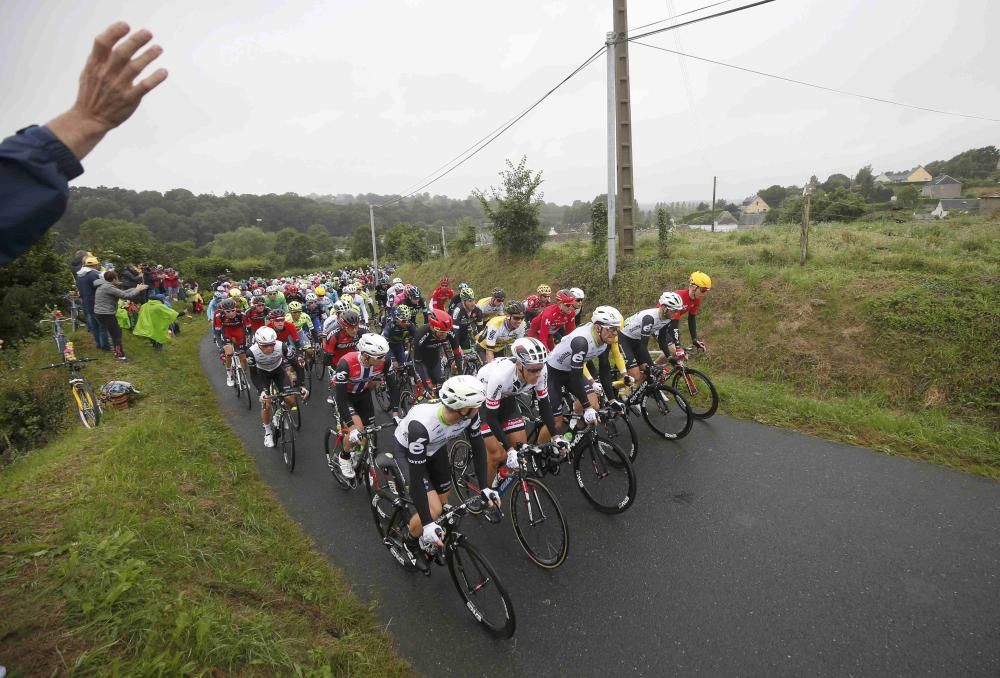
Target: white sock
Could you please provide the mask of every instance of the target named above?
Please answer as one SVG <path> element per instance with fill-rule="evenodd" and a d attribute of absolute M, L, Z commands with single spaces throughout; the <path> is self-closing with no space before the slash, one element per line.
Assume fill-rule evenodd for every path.
<path fill-rule="evenodd" d="M 272 425 L 269 423 L 263 425 L 264 430 L 266 434 L 270 434 L 273 432 Z"/>

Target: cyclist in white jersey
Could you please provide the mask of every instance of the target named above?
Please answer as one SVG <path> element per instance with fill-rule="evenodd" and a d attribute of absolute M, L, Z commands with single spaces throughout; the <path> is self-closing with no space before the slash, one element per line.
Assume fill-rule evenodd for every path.
<path fill-rule="evenodd" d="M 568 447 L 568 441 L 554 436 L 557 431 L 548 396 L 545 363 L 548 351 L 539 339 L 523 337 L 512 343 L 512 358 L 499 358 L 483 366 L 476 375 L 486 388 L 486 401 L 480 409 L 480 415 L 483 421 L 481 429 L 487 448 L 488 479 L 485 484 L 492 485 L 498 467 L 506 459 L 507 467 L 513 470 L 518 467 L 516 447 L 527 442 L 524 421 L 518 409 L 516 399 L 517 395 L 534 393 L 537 398 L 539 412 L 548 431 L 555 440 L 559 448 Z"/>
<path fill-rule="evenodd" d="M 562 427 L 562 391 L 566 387 L 581 404 L 588 404 L 583 415 L 587 424 L 597 423 L 599 402 L 592 383 L 588 383 L 583 373 L 584 364 L 594 357 L 598 358 L 598 368 L 600 382 L 606 393 L 613 393 L 608 356 L 608 347 L 614 342 L 623 321 L 619 310 L 609 306 L 598 306 L 592 314 L 592 322 L 576 328 L 556 345 L 546 360 L 549 397 L 556 425 Z M 541 431 L 539 437 L 540 443 L 548 440 L 547 431 Z"/>
<path fill-rule="evenodd" d="M 647 344 L 649 336 L 655 336 L 660 349 L 664 354 L 668 354 L 667 346 L 671 339 L 673 327 L 677 324 L 671 319 L 673 314 L 684 307 L 684 303 L 678 294 L 667 290 L 660 296 L 657 307 L 640 311 L 627 319 L 619 337 L 619 344 L 630 376 L 638 382 L 641 375 L 641 367 L 651 365 L 653 361 L 650 355 Z"/>
<path fill-rule="evenodd" d="M 274 383 L 279 391 L 288 390 L 292 385 L 290 370 L 291 366 L 284 345 L 279 341 L 273 328 L 266 326 L 257 329 L 254 335 L 255 343 L 252 344 L 247 353 L 247 360 L 249 375 L 260 395 L 261 415 L 264 431 L 264 446 L 274 447 L 271 419 L 272 413 L 269 392 L 270 385 Z M 290 407 L 294 406 L 294 398 L 290 397 L 285 402 Z"/>
<path fill-rule="evenodd" d="M 440 527 L 432 521 L 441 514 L 443 504 L 447 503 L 451 485 L 450 466 L 446 447 L 449 442 L 461 436 L 466 436 L 472 448 L 474 466 L 478 477 L 486 478 L 486 452 L 480 432 L 479 408 L 486 399 L 484 385 L 477 379 L 469 375 L 458 375 L 445 381 L 440 390 L 440 402 L 423 403 L 413 406 L 395 430 L 396 456 L 405 459 L 405 463 L 399 464 L 416 510 L 409 523 L 409 539 L 404 544 L 422 570 L 426 565 L 426 559 L 417 556 L 414 542 L 419 538 L 419 547 L 426 550 L 443 545 Z M 484 488 L 481 493 L 486 504 L 499 504 L 499 496 L 491 488 Z"/>

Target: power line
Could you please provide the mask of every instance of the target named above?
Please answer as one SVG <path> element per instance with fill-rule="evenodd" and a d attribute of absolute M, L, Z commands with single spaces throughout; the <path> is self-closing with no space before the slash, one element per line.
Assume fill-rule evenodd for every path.
<path fill-rule="evenodd" d="M 626 38 L 630 41 L 633 41 L 660 33 L 695 24 L 704 21 L 749 9 L 774 2 L 777 0 L 758 0 L 757 2 L 708 15 L 690 20 L 682 23 L 669 26 Z"/>
<path fill-rule="evenodd" d="M 921 111 L 992 122 L 1000 122 L 1000 120 L 986 117 L 943 110 L 908 104 L 892 100 L 851 92 L 794 79 L 728 63 L 710 59 L 630 39 L 637 44 L 645 47 L 737 70 L 817 89 L 882 103 L 888 104 Z"/>
<path fill-rule="evenodd" d="M 433 175 L 448 167 L 447 169 L 416 188 L 398 197 L 375 206 L 382 207 L 394 204 L 421 191 L 449 174 L 480 152 L 505 132 L 522 119 L 567 82 L 596 60 L 604 53 L 606 46 L 601 47 L 541 97 L 514 117 L 482 138 L 427 176 Z"/>
<path fill-rule="evenodd" d="M 695 13 L 733 1 L 734 0 L 721 0 L 719 1 L 702 7 L 678 14 L 672 16 L 667 18 L 645 24 L 629 29 L 629 32 L 636 31 L 655 25 L 675 20 L 680 17 Z"/>

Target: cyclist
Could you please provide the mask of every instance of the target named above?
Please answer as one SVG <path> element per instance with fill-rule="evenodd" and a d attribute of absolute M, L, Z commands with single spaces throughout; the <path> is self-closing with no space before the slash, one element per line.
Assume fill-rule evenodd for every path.
<path fill-rule="evenodd" d="M 554 348 L 557 339 L 554 335 L 560 332 L 571 333 L 576 329 L 575 317 L 576 311 L 576 298 L 569 290 L 561 289 L 556 294 L 557 303 L 551 304 L 535 317 L 532 321 L 528 331 L 528 336 L 539 339 L 551 353 Z"/>
<path fill-rule="evenodd" d="M 490 297 L 485 297 L 476 302 L 482 313 L 485 321 L 487 321 L 495 316 L 502 314 L 504 310 L 504 303 L 506 296 L 505 289 L 495 286 Z"/>
<path fill-rule="evenodd" d="M 286 349 L 286 353 L 291 364 L 294 369 L 296 377 L 295 384 L 304 384 L 304 362 L 301 355 L 296 355 L 295 348 L 304 351 L 308 344 L 304 336 L 300 334 L 292 323 L 286 321 L 286 315 L 277 309 L 273 309 L 270 314 L 267 326 L 271 327 L 275 332 L 278 339 Z M 303 398 L 308 399 L 308 391 L 303 387 Z"/>
<path fill-rule="evenodd" d="M 287 285 L 285 292 L 286 303 L 290 305 L 293 302 L 297 302 L 301 303 L 305 301 L 304 293 L 295 285 Z"/>
<path fill-rule="evenodd" d="M 459 371 L 461 371 L 463 355 L 453 328 L 452 318 L 443 310 L 437 309 L 429 313 L 428 322 L 416 329 L 413 339 L 413 352 L 414 366 L 418 377 L 432 393 L 440 386 L 443 380 L 441 358 L 445 345 L 450 345 Z"/>
<path fill-rule="evenodd" d="M 379 334 L 368 333 L 360 336 L 357 343 L 357 350 L 344 355 L 337 364 L 334 381 L 335 400 L 342 432 L 347 432 L 341 454 L 338 459 L 341 474 L 348 479 L 353 479 L 355 474 L 350 457 L 350 450 L 359 443 L 365 427 L 375 423 L 375 411 L 370 391 L 377 379 L 383 378 L 386 358 L 389 348 L 388 342 Z M 332 468 L 334 460 L 327 459 Z"/>
<path fill-rule="evenodd" d="M 279 309 L 286 313 L 287 310 L 287 303 L 283 293 L 279 290 L 278 286 L 272 284 L 266 288 L 266 304 L 269 309 Z"/>
<path fill-rule="evenodd" d="M 449 304 L 455 295 L 455 291 L 451 289 L 448 277 L 442 277 L 439 282 L 439 286 L 435 288 L 431 296 L 430 305 L 430 309 L 438 308 L 448 311 Z"/>
<path fill-rule="evenodd" d="M 350 308 L 337 315 L 332 324 L 328 325 L 323 347 L 327 360 L 325 364 L 334 370 L 342 357 L 356 348 L 358 338 L 363 334 L 368 332 L 368 328 L 361 324 L 360 315 L 354 309 Z M 331 379 L 327 402 L 332 405 L 336 405 L 333 390 L 333 382 Z"/>
<path fill-rule="evenodd" d="M 419 569 L 426 571 L 428 566 L 419 549 L 426 551 L 443 546 L 441 528 L 432 521 L 441 514 L 443 505 L 447 503 L 451 485 L 450 467 L 447 450 L 448 443 L 462 436 L 467 438 L 472 448 L 474 467 L 479 478 L 487 478 L 486 451 L 480 431 L 479 409 L 486 399 L 484 385 L 476 378 L 469 375 L 458 375 L 447 380 L 440 389 L 441 402 L 421 403 L 412 407 L 395 431 L 395 456 L 407 460 L 399 465 L 416 510 L 409 523 L 409 538 L 403 542 Z M 499 505 L 499 494 L 486 486 L 481 492 L 484 502 L 491 506 Z"/>
<path fill-rule="evenodd" d="M 517 468 L 516 446 L 527 442 L 524 421 L 518 410 L 516 396 L 533 392 L 537 398 L 539 412 L 546 427 L 556 446 L 561 449 L 570 445 L 564 438 L 555 436 L 556 426 L 548 396 L 545 363 L 548 353 L 543 344 L 537 339 L 524 337 L 516 340 L 511 347 L 512 358 L 500 358 L 485 365 L 479 370 L 477 376 L 486 388 L 486 402 L 480 409 L 480 415 L 483 421 L 482 431 L 488 454 L 488 476 L 484 482 L 488 485 L 493 484 L 497 468 L 506 459 L 507 466 L 512 469 Z"/>
<path fill-rule="evenodd" d="M 242 312 L 246 312 L 249 307 L 249 303 L 245 296 L 244 298 L 242 291 L 238 288 L 234 287 L 229 290 L 230 297 L 234 299 Z"/>
<path fill-rule="evenodd" d="M 524 308 L 522 302 L 514 301 L 507 304 L 504 310 L 505 315 L 492 318 L 486 324 L 484 329 L 476 338 L 478 345 L 477 351 L 484 363 L 492 362 L 497 355 L 502 353 L 513 343 L 525 335 Z"/>
<path fill-rule="evenodd" d="M 289 302 L 289 313 L 285 318 L 286 322 L 291 324 L 296 330 L 306 343 L 306 346 L 313 338 L 313 324 L 312 319 L 308 314 L 303 312 L 304 308 L 302 303 L 298 301 Z"/>
<path fill-rule="evenodd" d="M 383 329 L 382 336 L 386 339 L 390 356 L 390 366 L 387 377 L 390 393 L 390 402 L 394 405 L 390 415 L 394 418 L 399 417 L 400 384 L 398 373 L 405 361 L 404 356 L 406 343 L 413 335 L 415 329 L 412 320 L 412 312 L 408 306 L 403 305 L 396 308 L 390 312 Z"/>
<path fill-rule="evenodd" d="M 625 360 L 629 375 L 639 381 L 641 368 L 647 367 L 653 363 L 647 345 L 649 336 L 655 336 L 661 351 L 665 354 L 672 354 L 667 345 L 673 340 L 672 328 L 677 325 L 673 318 L 673 314 L 682 309 L 684 304 L 680 296 L 674 292 L 666 291 L 659 298 L 657 307 L 642 310 L 626 319 L 624 326 L 619 335 L 619 345 Z"/>
<path fill-rule="evenodd" d="M 318 297 L 315 293 L 308 293 L 306 296 L 306 302 L 303 311 L 308 317 L 312 325 L 312 331 L 314 338 L 319 336 L 322 331 L 323 325 L 323 321 L 326 317 L 324 308 L 320 305 Z"/>
<path fill-rule="evenodd" d="M 392 284 L 386 289 L 386 296 L 387 306 L 392 306 L 396 297 L 404 291 L 405 287 L 401 278 L 397 277 L 392 280 Z"/>
<path fill-rule="evenodd" d="M 246 342 L 246 322 L 234 298 L 226 298 L 221 301 L 213 319 L 213 325 L 217 340 L 224 342 L 222 349 L 227 375 L 227 386 L 232 387 L 235 383 L 233 374 L 232 359 L 235 352 L 244 350 Z M 241 353 L 241 363 L 246 367 L 246 357 Z"/>
<path fill-rule="evenodd" d="M 286 356 L 286 347 L 279 341 L 273 328 L 265 326 L 256 331 L 254 335 L 255 342 L 248 350 L 248 360 L 250 377 L 260 394 L 261 415 L 264 431 L 264 446 L 270 448 L 275 446 L 273 438 L 272 415 L 269 388 L 272 383 L 276 385 L 278 391 L 284 391 L 291 388 L 291 379 L 289 363 Z M 289 396 L 285 403 L 290 407 L 294 407 L 294 398 Z"/>
<path fill-rule="evenodd" d="M 266 300 L 263 295 L 258 295 L 253 298 L 250 309 L 246 312 L 245 317 L 246 322 L 251 332 L 256 332 L 256 330 L 265 325 L 269 315 L 270 310 L 266 307 Z"/>
<path fill-rule="evenodd" d="M 583 303 L 586 297 L 584 292 L 581 288 L 573 287 L 568 290 L 574 296 L 576 309 L 574 319 L 576 325 L 579 326 L 581 322 L 583 307 Z"/>
<path fill-rule="evenodd" d="M 473 339 L 478 333 L 483 321 L 482 310 L 476 305 L 474 290 L 470 287 L 465 287 L 458 293 L 459 305 L 454 308 L 451 313 L 460 347 L 465 351 L 471 350 Z"/>
<path fill-rule="evenodd" d="M 422 298 L 420 289 L 416 286 L 407 284 L 404 288 L 402 292 L 396 295 L 393 305 L 397 306 L 404 304 L 410 307 L 413 313 L 414 322 L 416 320 L 416 313 L 423 313 L 425 323 L 428 319 L 429 315 Z"/>
<path fill-rule="evenodd" d="M 552 291 L 550 286 L 546 284 L 540 284 L 537 288 L 535 294 L 530 296 L 525 299 L 525 320 L 529 325 L 536 315 L 537 315 L 552 303 L 551 298 Z"/>
<path fill-rule="evenodd" d="M 588 383 L 584 375 L 584 366 L 591 358 L 598 357 L 599 382 L 607 394 L 613 393 L 611 381 L 608 348 L 616 339 L 623 320 L 619 310 L 609 306 L 598 306 L 592 314 L 592 321 L 573 330 L 549 354 L 546 360 L 549 398 L 557 427 L 562 427 L 562 394 L 565 387 L 585 407 L 584 419 L 587 424 L 597 423 L 599 402 L 592 383 Z M 542 431 L 538 439 L 543 442 L 548 439 L 547 431 Z"/>
<path fill-rule="evenodd" d="M 705 343 L 698 338 L 696 317 L 705 296 L 711 291 L 712 285 L 711 277 L 700 271 L 695 271 L 689 276 L 689 288 L 675 291 L 683 303 L 683 307 L 675 312 L 672 317 L 674 324 L 672 330 L 673 336 L 670 344 L 673 349 L 670 354 L 682 360 L 686 357 L 680 343 L 679 319 L 687 312 L 688 316 L 688 327 L 692 343 L 700 349 L 705 350 Z M 663 363 L 668 359 L 665 352 L 656 362 Z"/>
<path fill-rule="evenodd" d="M 330 306 L 339 299 L 339 294 L 336 289 L 329 289 L 322 285 L 318 285 L 314 290 L 314 292 L 317 297 L 317 304 L 326 312 L 328 312 Z"/>

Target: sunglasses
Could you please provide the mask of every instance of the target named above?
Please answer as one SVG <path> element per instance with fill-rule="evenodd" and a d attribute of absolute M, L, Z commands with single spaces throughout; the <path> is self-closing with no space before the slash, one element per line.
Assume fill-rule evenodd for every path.
<path fill-rule="evenodd" d="M 698 288 L 702 293 L 706 293 L 710 291 L 712 289 L 710 288 L 698 287 Z"/>
<path fill-rule="evenodd" d="M 543 370 L 543 367 L 534 367 L 536 368 L 523 367 L 524 371 L 530 373 L 534 374 L 539 373 Z"/>
<path fill-rule="evenodd" d="M 514 321 L 518 321 L 519 322 L 524 320 L 524 316 L 520 316 L 510 316 L 510 319 Z"/>

